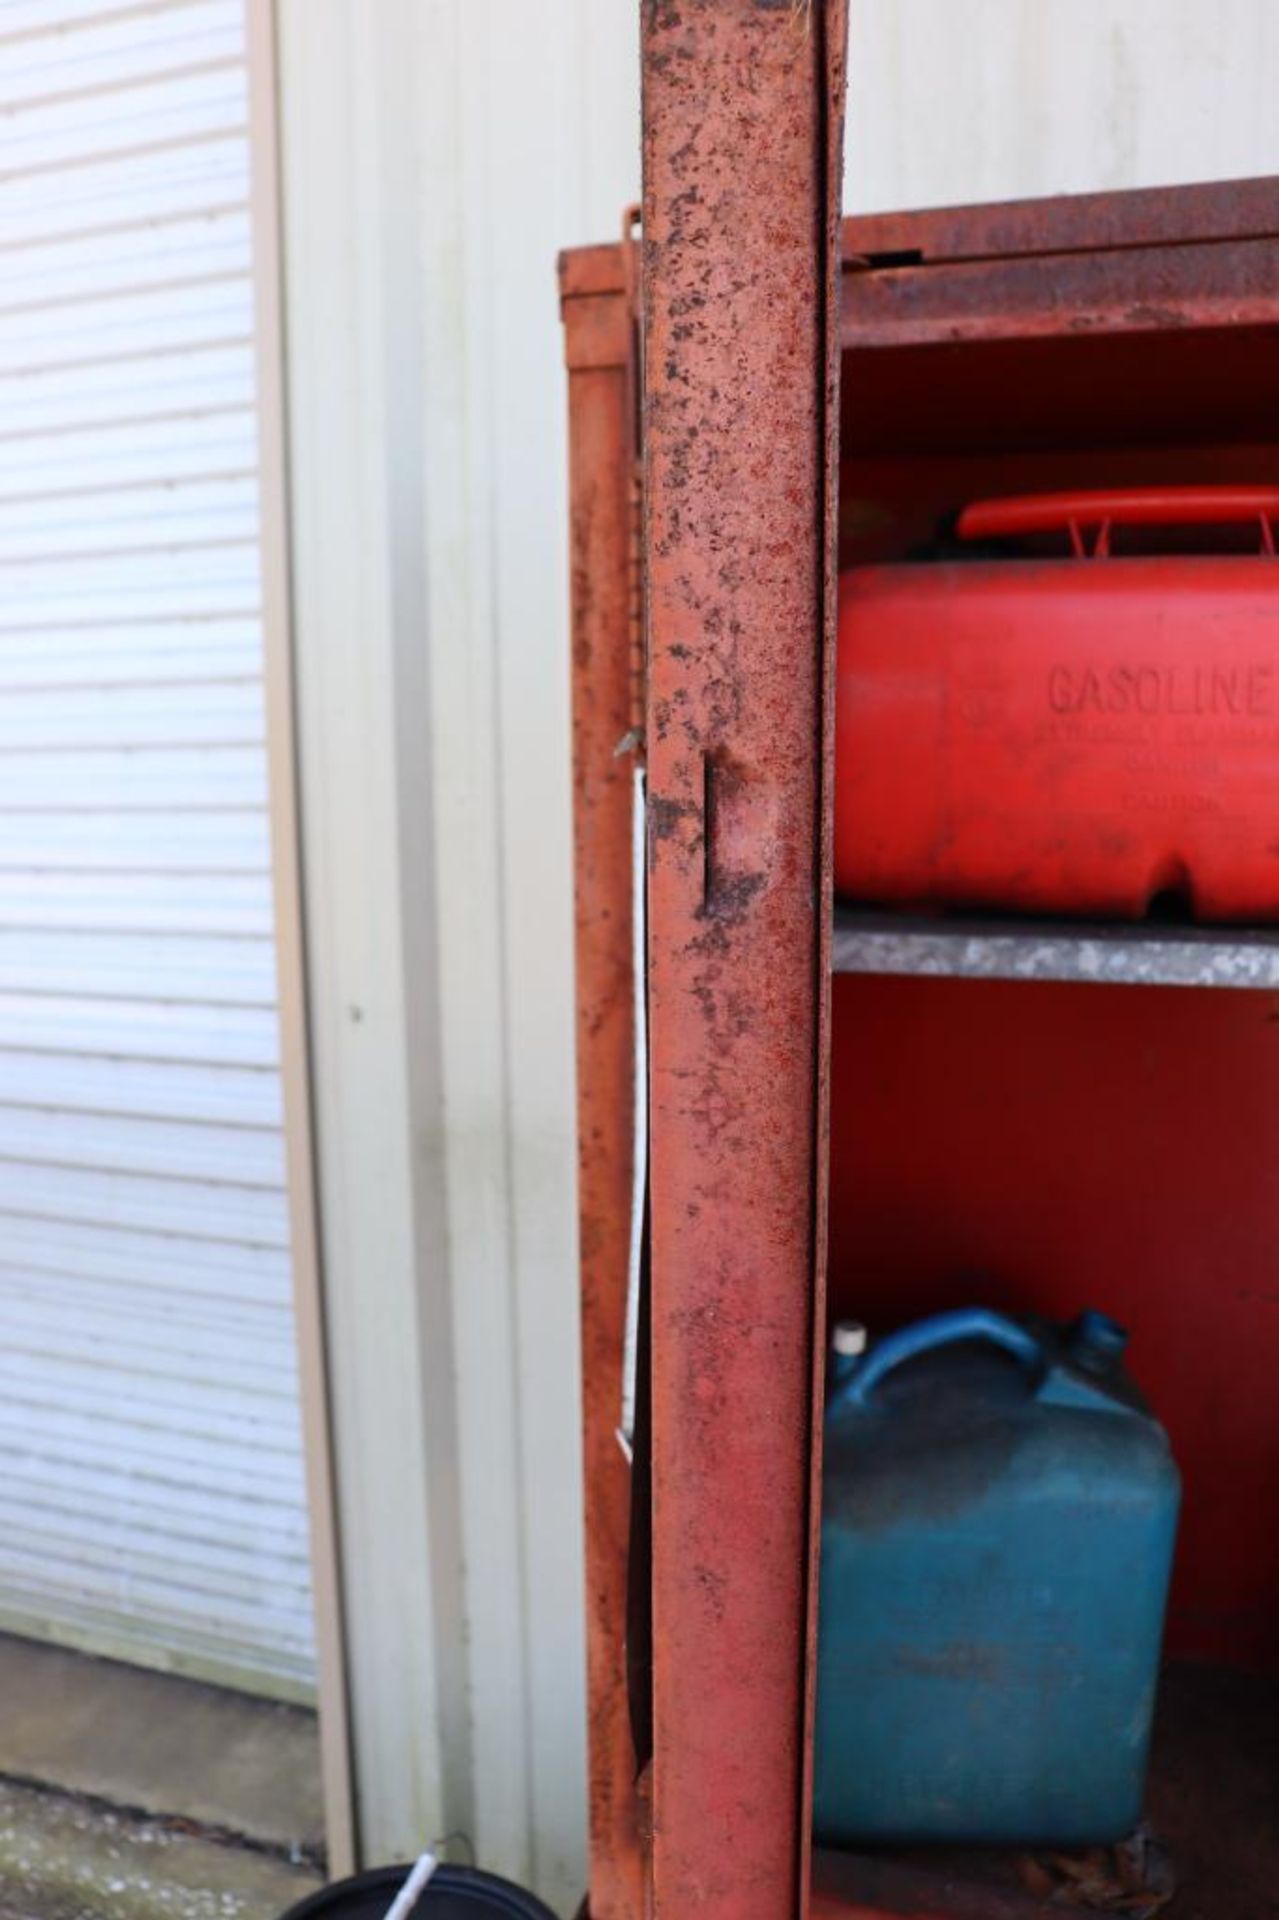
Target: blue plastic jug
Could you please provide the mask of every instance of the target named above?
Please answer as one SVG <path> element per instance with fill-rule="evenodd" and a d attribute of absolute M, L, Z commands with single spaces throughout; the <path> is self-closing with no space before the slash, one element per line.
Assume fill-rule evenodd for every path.
<path fill-rule="evenodd" d="M 826 1416 L 815 1765 L 815 1830 L 822 1841 L 947 1841 L 1081 1845 L 1114 1841 L 1140 1818 L 1180 1486 L 1167 1439 L 1123 1369 L 1124 1330 L 1100 1314 L 1086 1313 L 1068 1329 L 1025 1324 L 978 1307 L 939 1315 L 890 1336 L 859 1357 L 835 1353 Z"/>

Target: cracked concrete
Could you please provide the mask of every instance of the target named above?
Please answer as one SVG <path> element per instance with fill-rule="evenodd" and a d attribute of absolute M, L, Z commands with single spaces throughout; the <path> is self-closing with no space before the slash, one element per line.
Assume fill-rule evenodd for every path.
<path fill-rule="evenodd" d="M 319 1872 L 246 1847 L 208 1839 L 197 1831 L 175 1831 L 171 1824 L 102 1810 L 56 1792 L 0 1782 L 0 1920 L 274 1920 L 321 1883 Z"/>

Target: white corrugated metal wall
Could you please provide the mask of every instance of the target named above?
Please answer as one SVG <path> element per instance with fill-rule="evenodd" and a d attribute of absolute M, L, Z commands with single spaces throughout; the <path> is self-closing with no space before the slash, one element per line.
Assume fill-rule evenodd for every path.
<path fill-rule="evenodd" d="M 0 1627 L 302 1698 L 313 1685 L 312 1631 L 283 1150 L 264 715 L 245 32 L 242 0 L 5 0 L 0 9 L 0 1167 Z"/>

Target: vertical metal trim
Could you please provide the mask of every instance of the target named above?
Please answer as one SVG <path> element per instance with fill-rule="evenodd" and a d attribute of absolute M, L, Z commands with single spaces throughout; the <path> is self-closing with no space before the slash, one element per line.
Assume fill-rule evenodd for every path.
<path fill-rule="evenodd" d="M 329 1868 L 334 1877 L 355 1870 L 357 1847 L 340 1563 L 320 1259 L 309 1052 L 295 736 L 288 517 L 288 493 L 275 17 L 275 0 L 247 0 L 257 398 L 260 450 L 261 522 L 265 669 L 273 877 L 293 1279 L 307 1476 L 313 1594 L 317 1648 L 321 1758 Z"/>
<path fill-rule="evenodd" d="M 818 1220 L 826 894 L 821 835 L 830 390 L 828 290 L 833 227 L 825 103 L 827 6 L 814 0 L 647 0 L 643 17 L 646 546 L 649 646 L 650 992 L 654 1536 L 654 1895 L 657 1920 L 774 1920 L 797 1911 L 805 1874 L 804 1796 L 815 1259 L 823 1246 Z"/>
<path fill-rule="evenodd" d="M 824 354 L 822 403 L 824 436 L 819 825 L 814 883 L 818 914 L 815 1187 L 811 1356 L 810 1447 L 803 1735 L 801 1748 L 799 1913 L 807 1915 L 811 1888 L 813 1767 L 820 1551 L 830 1153 L 830 1095 L 833 887 L 834 727 L 837 635 L 841 361 L 842 203 L 848 50 L 848 0 L 828 0 L 824 21 L 822 125 L 826 171 L 823 310 Z"/>
<path fill-rule="evenodd" d="M 625 1363 L 637 1073 L 634 986 L 632 860 L 637 742 L 633 733 L 632 529 L 633 477 L 629 423 L 631 332 L 623 286 L 574 298 L 570 256 L 560 263 L 569 383 L 569 444 L 577 1030 L 579 1213 L 589 1735 L 590 1920 L 644 1920 L 645 1867 L 628 1700 L 627 1619 L 632 1473 L 617 1436 Z"/>

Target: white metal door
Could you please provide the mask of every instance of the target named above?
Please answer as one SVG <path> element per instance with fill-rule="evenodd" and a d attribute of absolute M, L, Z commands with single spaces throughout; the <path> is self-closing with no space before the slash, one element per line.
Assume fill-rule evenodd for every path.
<path fill-rule="evenodd" d="M 0 0 L 0 1385 L 0 1627 L 288 1696 L 306 1697 L 314 1684 L 307 1529 L 290 1285 L 266 784 L 245 39 L 243 0 Z"/>

